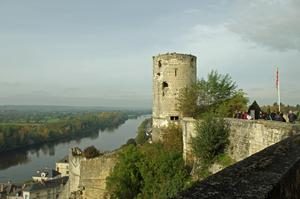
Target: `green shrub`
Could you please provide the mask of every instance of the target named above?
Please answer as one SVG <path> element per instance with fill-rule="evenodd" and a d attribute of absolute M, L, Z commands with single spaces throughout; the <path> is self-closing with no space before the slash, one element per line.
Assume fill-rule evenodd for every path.
<path fill-rule="evenodd" d="M 136 142 L 135 139 L 131 138 L 127 140 L 126 145 L 132 145 L 136 146 Z"/>
<path fill-rule="evenodd" d="M 182 129 L 180 125 L 171 124 L 171 122 L 168 127 L 162 128 L 160 130 L 162 135 L 163 141 L 162 143 L 166 151 L 175 151 L 182 154 L 183 152 L 183 144 L 182 133 Z"/>
<path fill-rule="evenodd" d="M 142 183 L 143 181 L 138 165 L 141 159 L 141 154 L 138 150 L 134 145 L 129 145 L 124 147 L 122 151 L 120 152 L 117 163 L 114 168 L 112 173 L 107 179 L 107 189 L 110 194 L 111 198 L 136 198 L 141 191 L 143 185 Z"/>
<path fill-rule="evenodd" d="M 197 134 L 195 138 L 192 139 L 192 147 L 196 156 L 204 163 L 212 163 L 217 156 L 223 153 L 226 147 L 229 143 L 229 138 L 228 140 L 229 132 L 229 127 L 226 121 L 222 118 L 215 118 L 213 114 L 208 114 L 203 121 L 198 120 L 196 126 L 196 130 Z"/>
<path fill-rule="evenodd" d="M 151 123 L 152 119 L 153 118 L 149 118 L 147 119 L 146 119 L 142 122 L 138 128 L 137 133 L 137 135 L 135 139 L 136 140 L 136 144 L 141 144 L 139 145 L 146 143 L 149 137 L 146 134 L 147 128 L 150 123 Z"/>
<path fill-rule="evenodd" d="M 94 147 L 96 146 L 90 146 L 86 148 L 85 148 L 83 152 L 83 155 L 88 159 L 94 158 L 99 156 L 101 154 L 97 148 Z"/>
<path fill-rule="evenodd" d="M 182 154 L 174 151 L 167 152 L 161 144 L 145 144 L 137 147 L 130 145 L 123 148 L 123 150 L 119 156 L 118 161 L 111 174 L 107 179 L 107 189 L 111 195 L 112 198 L 142 198 L 146 199 L 159 198 L 161 199 L 173 197 L 184 188 L 188 179 L 188 173 L 184 165 Z"/>
<path fill-rule="evenodd" d="M 235 163 L 236 161 L 229 156 L 230 155 L 225 154 L 221 154 L 217 156 L 215 162 L 223 166 L 224 167 L 230 166 L 231 165 Z"/>

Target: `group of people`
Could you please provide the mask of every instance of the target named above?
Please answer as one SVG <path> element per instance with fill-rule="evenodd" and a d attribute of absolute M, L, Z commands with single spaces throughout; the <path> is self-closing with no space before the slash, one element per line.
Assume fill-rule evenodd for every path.
<path fill-rule="evenodd" d="M 260 118 L 263 119 L 278 121 L 285 122 L 295 123 L 296 119 L 297 121 L 297 116 L 293 111 L 289 111 L 289 113 L 288 114 L 284 114 L 280 112 L 274 113 L 276 112 L 269 113 L 271 114 L 266 114 L 266 118 Z"/>
<path fill-rule="evenodd" d="M 245 111 L 243 112 L 239 111 L 235 113 L 234 118 L 240 119 L 251 120 L 253 119 L 250 114 L 247 114 L 249 113 Z"/>
<path fill-rule="evenodd" d="M 266 113 L 260 111 L 259 114 L 250 114 L 250 110 L 249 112 L 244 112 L 238 111 L 240 112 L 236 112 L 234 117 L 240 119 L 244 119 L 248 120 L 257 119 L 271 120 L 275 121 L 286 122 L 295 123 L 295 122 L 297 119 L 297 114 L 290 110 L 288 114 L 284 114 L 280 112 L 274 113 L 276 112 Z"/>

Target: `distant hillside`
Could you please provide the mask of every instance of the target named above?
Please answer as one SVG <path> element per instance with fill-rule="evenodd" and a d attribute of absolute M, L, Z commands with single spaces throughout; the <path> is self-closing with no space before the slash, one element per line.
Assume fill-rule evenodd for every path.
<path fill-rule="evenodd" d="M 116 111 L 120 110 L 125 111 L 142 111 L 149 112 L 150 114 L 151 110 L 150 109 L 134 108 L 114 107 L 98 106 L 63 106 L 43 105 L 44 106 L 38 105 L 0 105 L 0 112 L 14 111 L 23 112 L 89 112 L 110 111 Z"/>

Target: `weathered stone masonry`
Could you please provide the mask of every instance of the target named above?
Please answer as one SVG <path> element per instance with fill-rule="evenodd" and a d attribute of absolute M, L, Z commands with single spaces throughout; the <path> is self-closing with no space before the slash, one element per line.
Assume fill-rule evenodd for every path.
<path fill-rule="evenodd" d="M 69 154 L 70 169 L 69 188 L 70 193 L 78 191 L 82 192 L 81 197 L 72 197 L 74 198 L 78 198 L 99 199 L 103 198 L 107 195 L 106 184 L 106 179 L 110 174 L 114 167 L 117 161 L 117 151 L 108 153 L 98 157 L 91 159 L 87 159 L 82 156 L 78 155 Z"/>
<path fill-rule="evenodd" d="M 271 121 L 259 120 L 249 120 L 233 119 L 227 118 L 226 120 L 230 126 L 230 137 L 229 135 L 230 144 L 228 148 L 228 154 L 235 160 L 239 161 L 267 147 L 295 134 L 300 133 L 300 125 L 294 125 L 287 123 Z M 183 129 L 183 148 L 184 152 L 183 156 L 186 161 L 191 161 L 192 156 L 191 140 L 196 134 L 195 129 L 195 125 L 196 121 L 192 118 L 184 118 L 180 121 Z"/>
<path fill-rule="evenodd" d="M 300 198 L 300 135 L 294 135 L 255 154 L 213 175 L 202 181 L 198 182 L 192 187 L 180 194 L 177 198 L 182 199 L 200 198 L 205 199 L 234 199 L 238 198 L 249 199 L 296 199 Z"/>
<path fill-rule="evenodd" d="M 166 53 L 168 54 L 163 54 L 153 57 L 153 115 L 152 113 L 153 121 L 153 128 L 152 137 L 153 141 L 157 141 L 161 139 L 160 131 L 159 130 L 160 128 L 168 125 L 168 122 L 172 122 L 176 123 L 180 120 L 180 116 L 179 112 L 176 107 L 176 101 L 179 94 L 180 89 L 192 85 L 196 80 L 196 57 L 192 55 L 173 53 Z"/>

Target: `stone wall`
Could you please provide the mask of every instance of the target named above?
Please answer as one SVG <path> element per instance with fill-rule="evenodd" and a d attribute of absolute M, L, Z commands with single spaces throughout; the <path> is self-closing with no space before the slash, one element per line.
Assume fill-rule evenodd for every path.
<path fill-rule="evenodd" d="M 230 125 L 230 129 L 231 133 L 229 138 L 231 143 L 229 149 L 229 153 L 231 157 L 238 161 L 243 159 L 269 146 L 295 134 L 300 133 L 300 125 L 297 125 L 288 123 L 271 121 L 261 120 L 248 120 L 230 119 L 226 119 Z"/>
<path fill-rule="evenodd" d="M 295 199 L 300 198 L 300 135 L 294 135 L 255 154 L 213 175 L 202 181 L 198 182 L 192 187 L 177 196 L 178 199 L 192 198 L 215 199 L 232 199 L 236 198 L 253 199 Z"/>
<path fill-rule="evenodd" d="M 152 141 L 155 142 L 163 141 L 163 133 L 164 133 L 162 129 L 166 128 L 168 127 L 170 123 L 177 125 L 180 124 L 180 121 L 171 121 L 167 119 L 160 119 L 158 118 L 154 119 L 153 117 L 152 122 Z"/>
<path fill-rule="evenodd" d="M 70 169 L 69 174 L 70 174 L 69 179 L 68 185 L 69 189 L 70 197 L 76 199 L 80 198 L 97 199 L 105 198 L 107 194 L 106 189 L 106 179 L 114 167 L 117 161 L 117 151 L 108 153 L 98 157 L 90 159 L 87 159 L 81 155 L 74 155 L 70 151 L 69 158 L 69 164 L 70 162 L 69 169 Z"/>
<path fill-rule="evenodd" d="M 230 144 L 228 148 L 228 154 L 235 160 L 239 161 L 265 148 L 286 138 L 295 134 L 300 133 L 300 125 L 295 125 L 287 123 L 271 121 L 259 120 L 251 120 L 231 119 L 227 118 L 226 121 L 229 122 L 230 128 Z M 186 161 L 190 161 L 192 158 L 191 139 L 196 135 L 195 128 L 195 120 L 191 118 L 184 118 L 181 122 L 183 129 L 183 149 L 184 153 L 183 156 Z"/>
<path fill-rule="evenodd" d="M 80 184 L 79 186 L 83 188 L 83 198 L 94 199 L 99 199 L 103 198 L 107 195 L 106 186 L 106 178 L 108 177 L 115 165 L 117 160 L 117 154 L 113 153 L 109 153 L 97 158 L 81 161 L 81 167 L 80 169 L 81 173 L 80 180 Z"/>
<path fill-rule="evenodd" d="M 79 187 L 80 175 L 80 168 L 81 160 L 85 159 L 81 156 L 80 155 L 76 155 L 74 156 L 70 150 L 69 157 L 69 179 L 68 183 L 69 187 L 69 193 L 77 191 Z"/>
<path fill-rule="evenodd" d="M 186 163 L 191 164 L 193 161 L 192 149 L 191 142 L 192 138 L 196 136 L 195 128 L 196 120 L 190 117 L 186 117 L 181 120 L 182 131 L 183 137 L 183 157 Z"/>

